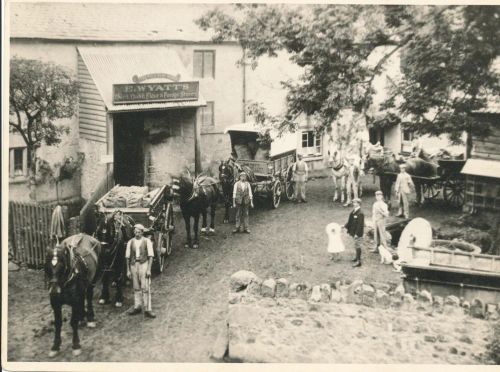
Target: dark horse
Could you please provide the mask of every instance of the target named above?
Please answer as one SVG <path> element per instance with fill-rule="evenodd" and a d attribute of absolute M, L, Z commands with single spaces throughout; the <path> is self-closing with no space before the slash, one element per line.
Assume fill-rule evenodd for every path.
<path fill-rule="evenodd" d="M 125 252 L 126 244 L 134 235 L 133 230 L 134 222 L 130 216 L 124 214 L 120 211 L 116 211 L 108 217 L 103 212 L 98 215 L 97 229 L 94 236 L 101 243 L 102 251 L 102 265 L 103 269 L 102 282 L 102 289 L 99 304 L 109 303 L 110 299 L 109 287 L 111 282 L 115 285 L 116 289 L 114 300 L 113 300 L 115 307 L 122 307 L 123 301 L 123 295 L 122 288 L 125 282 L 126 265 L 125 260 Z"/>
<path fill-rule="evenodd" d="M 175 194 L 179 195 L 181 211 L 185 222 L 187 241 L 184 247 L 199 248 L 199 235 L 198 230 L 200 213 L 202 216 L 202 233 L 207 232 L 207 210 L 210 206 L 210 233 L 215 233 L 215 215 L 216 207 L 219 197 L 220 192 L 217 180 L 211 177 L 201 175 L 192 180 L 191 176 L 182 175 L 179 179 L 174 180 L 174 184 L 173 189 Z M 193 227 L 194 237 L 194 244 L 191 239 L 191 218 L 194 219 Z"/>
<path fill-rule="evenodd" d="M 365 171 L 373 169 L 375 174 L 379 176 L 380 184 L 380 188 L 384 195 L 390 208 L 391 205 L 390 200 L 392 186 L 395 181 L 400 170 L 400 164 L 396 159 L 394 153 L 385 152 L 384 155 L 371 155 L 370 153 L 366 156 L 365 165 Z M 437 165 L 420 158 L 409 158 L 404 162 L 408 175 L 420 177 L 437 177 Z M 422 182 L 417 178 L 413 177 L 413 181 L 415 186 L 417 205 L 421 203 L 422 193 Z"/>
<path fill-rule="evenodd" d="M 250 183 L 251 184 L 255 182 L 255 177 L 254 173 L 251 168 L 245 165 L 240 165 L 232 158 L 221 162 L 219 166 L 219 177 L 221 185 L 224 202 L 225 210 L 224 219 L 224 223 L 229 223 L 229 211 L 233 203 L 232 196 L 233 198 L 233 188 L 235 183 L 238 179 L 240 173 L 244 171 L 247 175 L 247 178 Z"/>
<path fill-rule="evenodd" d="M 61 343 L 62 309 L 63 304 L 71 306 L 72 310 L 70 323 L 73 331 L 72 347 L 74 356 L 81 354 L 80 340 L 78 334 L 78 328 L 79 322 L 87 318 L 87 326 L 91 328 L 95 327 L 93 305 L 92 307 L 93 290 L 100 268 L 101 245 L 97 239 L 85 234 L 76 234 L 54 244 L 54 247 L 47 248 L 45 270 L 49 285 L 49 295 L 51 306 L 54 312 L 55 336 L 49 356 L 54 357 L 59 352 Z M 87 308 L 85 312 L 85 302 L 87 302 Z"/>

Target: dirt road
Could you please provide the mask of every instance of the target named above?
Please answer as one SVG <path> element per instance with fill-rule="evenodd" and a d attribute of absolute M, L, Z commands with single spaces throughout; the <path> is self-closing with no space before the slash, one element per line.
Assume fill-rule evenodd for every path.
<path fill-rule="evenodd" d="M 351 268 L 352 246 L 348 245 L 341 262 L 333 263 L 328 258 L 324 228 L 328 222 L 345 223 L 350 209 L 331 203 L 331 180 L 319 179 L 308 183 L 309 202 L 305 204 L 282 203 L 276 211 L 261 205 L 251 212 L 251 234 L 231 235 L 232 226 L 222 224 L 222 211 L 218 211 L 216 235 L 201 239 L 201 248 L 197 250 L 183 249 L 184 226 L 178 221 L 174 250 L 169 267 L 163 274 L 153 279 L 153 308 L 157 315 L 155 320 L 143 320 L 141 316 L 130 317 L 124 313 L 132 305 L 133 297 L 130 287 L 126 291 L 125 306 L 121 309 L 96 305 L 97 329 L 83 328 L 81 334 L 83 352 L 77 359 L 71 355 L 71 337 L 69 321 L 63 323 L 63 348 L 54 361 L 135 362 L 209 362 L 210 351 L 219 330 L 224 325 L 229 277 L 233 272 L 243 269 L 252 271 L 261 277 L 286 278 L 292 281 L 307 281 L 311 283 L 330 283 L 343 278 L 353 280 L 358 279 L 396 284 L 400 282 L 399 274 L 393 272 L 391 267 L 380 265 L 378 256 L 365 251 L 363 266 L 358 269 Z M 41 271 L 22 271 L 9 273 L 8 360 L 13 361 L 47 361 L 53 335 L 51 313 Z M 414 212 L 434 222 L 455 216 L 442 208 L 428 208 Z M 368 216 L 373 200 L 371 191 L 362 206 Z M 69 319 L 69 308 L 63 313 Z M 371 241 L 367 240 L 366 247 L 371 247 Z"/>

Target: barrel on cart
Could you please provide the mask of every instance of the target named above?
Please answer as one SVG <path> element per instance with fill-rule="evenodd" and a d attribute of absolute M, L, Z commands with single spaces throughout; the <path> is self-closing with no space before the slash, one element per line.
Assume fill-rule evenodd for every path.
<path fill-rule="evenodd" d="M 95 203 L 96 213 L 102 213 L 108 216 L 117 211 L 120 211 L 133 219 L 134 223 L 140 223 L 146 227 L 145 235 L 150 235 L 153 242 L 155 253 L 155 262 L 158 266 L 161 273 L 166 266 L 167 257 L 172 253 L 172 240 L 175 229 L 172 203 L 173 199 L 173 195 L 170 187 L 166 185 L 160 188 L 151 189 L 147 186 L 143 187 L 135 186 L 123 186 L 117 185 Z"/>

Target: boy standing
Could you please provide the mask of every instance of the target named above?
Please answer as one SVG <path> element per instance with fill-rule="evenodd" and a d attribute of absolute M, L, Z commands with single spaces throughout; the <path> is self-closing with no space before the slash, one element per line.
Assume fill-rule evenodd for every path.
<path fill-rule="evenodd" d="M 233 207 L 236 208 L 236 223 L 235 230 L 233 230 L 233 233 L 237 233 L 241 231 L 241 220 L 243 220 L 243 232 L 248 234 L 250 233 L 249 226 L 249 207 L 253 208 L 253 197 L 250 183 L 247 180 L 247 176 L 245 172 L 241 172 L 239 176 L 239 180 L 235 183 L 233 191 Z"/>
<path fill-rule="evenodd" d="M 383 199 L 383 195 L 382 191 L 376 191 L 375 196 L 376 200 L 372 208 L 372 217 L 374 232 L 374 237 L 375 247 L 369 251 L 374 253 L 378 252 L 378 246 L 382 245 L 387 249 L 387 237 L 385 225 L 386 225 L 386 219 L 389 215 L 388 207 Z"/>
<path fill-rule="evenodd" d="M 352 200 L 353 208 L 349 216 L 348 222 L 344 227 L 349 235 L 353 237 L 356 254 L 355 258 L 352 261 L 354 262 L 353 267 L 361 267 L 361 250 L 363 241 L 364 227 L 364 215 L 360 207 L 361 201 L 358 197 Z"/>
<path fill-rule="evenodd" d="M 135 238 L 131 239 L 127 244 L 125 255 L 127 262 L 127 277 L 132 279 L 134 291 L 134 308 L 127 313 L 130 315 L 135 315 L 141 313 L 142 309 L 145 308 L 144 316 L 148 318 L 154 318 L 157 316 L 152 313 L 151 304 L 150 282 L 151 274 L 151 269 L 154 253 L 151 240 L 143 236 L 144 230 L 144 226 L 137 223 L 134 227 Z"/>
<path fill-rule="evenodd" d="M 395 191 L 397 195 L 399 206 L 398 217 L 404 216 L 407 220 L 409 217 L 409 206 L 408 197 L 411 192 L 415 187 L 411 177 L 406 171 L 406 165 L 401 163 L 400 168 L 400 172 L 397 177 L 395 185 Z"/>

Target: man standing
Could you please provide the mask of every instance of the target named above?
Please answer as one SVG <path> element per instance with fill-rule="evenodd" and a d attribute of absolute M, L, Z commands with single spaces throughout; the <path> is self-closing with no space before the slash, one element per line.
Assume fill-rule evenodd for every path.
<path fill-rule="evenodd" d="M 127 313 L 130 315 L 135 315 L 140 313 L 144 307 L 144 316 L 148 318 L 154 318 L 157 316 L 152 313 L 151 304 L 150 282 L 151 274 L 151 269 L 154 253 L 151 240 L 143 236 L 144 230 L 144 226 L 137 223 L 134 227 L 135 238 L 132 238 L 127 244 L 125 255 L 127 262 L 127 277 L 132 278 L 134 293 L 134 308 Z"/>
<path fill-rule="evenodd" d="M 348 222 L 344 227 L 349 235 L 353 237 L 356 254 L 355 258 L 352 261 L 354 262 L 353 267 L 361 267 L 361 250 L 363 241 L 364 227 L 364 215 L 362 212 L 360 207 L 361 201 L 358 197 L 352 200 L 353 208 L 349 216 Z"/>
<path fill-rule="evenodd" d="M 297 157 L 298 159 L 293 166 L 293 170 L 295 185 L 295 193 L 294 197 L 296 202 L 300 203 L 301 202 L 307 202 L 306 197 L 306 184 L 308 177 L 308 167 L 301 154 L 298 154 Z"/>
<path fill-rule="evenodd" d="M 239 176 L 239 180 L 235 183 L 233 191 L 233 207 L 236 208 L 236 223 L 235 230 L 233 230 L 233 233 L 237 233 L 241 231 L 241 222 L 243 222 L 243 232 L 250 234 L 249 225 L 249 207 L 253 208 L 253 197 L 250 183 L 247 180 L 247 176 L 245 172 L 241 172 Z"/>
<path fill-rule="evenodd" d="M 406 171 L 406 165 L 401 163 L 400 168 L 400 172 L 397 177 L 395 185 L 395 191 L 397 195 L 398 199 L 399 209 L 397 216 L 402 217 L 403 216 L 408 219 L 409 217 L 409 206 L 408 197 L 412 190 L 415 189 L 414 184 L 410 175 Z"/>
<path fill-rule="evenodd" d="M 385 225 L 386 225 L 386 219 L 389 215 L 388 207 L 383 199 L 383 195 L 382 191 L 376 191 L 375 196 L 376 200 L 372 208 L 372 217 L 374 232 L 374 237 L 375 247 L 369 251 L 374 253 L 378 252 L 379 245 L 382 245 L 386 248 L 388 248 L 387 243 L 387 237 Z"/>

